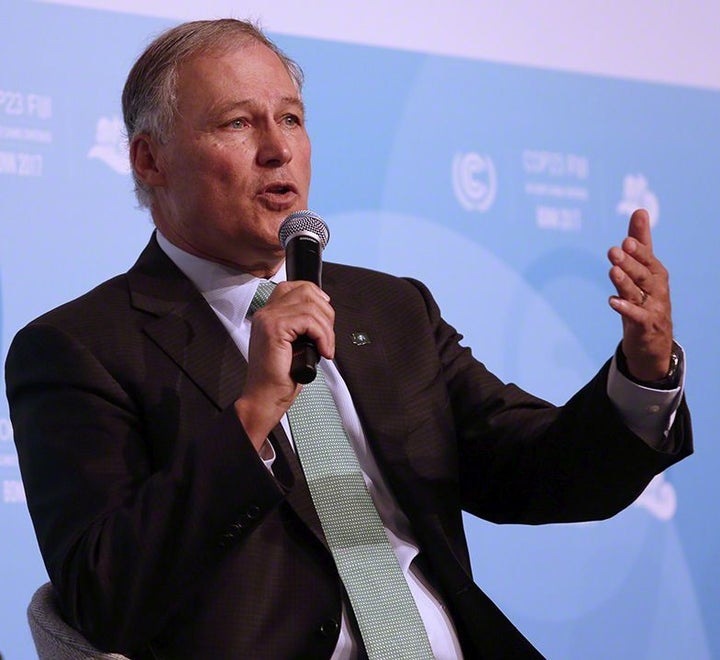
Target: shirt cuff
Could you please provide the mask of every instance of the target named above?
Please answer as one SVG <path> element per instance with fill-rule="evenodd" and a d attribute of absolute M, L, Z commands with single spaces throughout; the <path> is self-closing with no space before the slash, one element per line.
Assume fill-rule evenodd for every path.
<path fill-rule="evenodd" d="M 266 468 L 272 473 L 273 464 L 276 458 L 276 455 L 274 447 L 270 441 L 266 438 L 258 453 Z"/>
<path fill-rule="evenodd" d="M 607 395 L 615 406 L 626 426 L 652 448 L 661 451 L 672 451 L 668 441 L 669 431 L 673 423 L 684 392 L 685 378 L 685 357 L 683 348 L 678 346 L 680 361 L 678 367 L 678 387 L 669 390 L 653 388 L 637 384 L 623 375 L 617 367 L 617 358 L 615 354 L 611 363 L 607 381 Z"/>

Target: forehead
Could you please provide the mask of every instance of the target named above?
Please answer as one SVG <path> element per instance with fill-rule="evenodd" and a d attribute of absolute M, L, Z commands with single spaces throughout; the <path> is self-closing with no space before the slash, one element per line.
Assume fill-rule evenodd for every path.
<path fill-rule="evenodd" d="M 271 95 L 278 94 L 285 97 L 298 95 L 295 85 L 285 65 L 278 55 L 265 45 L 255 40 L 250 39 L 239 43 L 235 42 L 194 56 L 179 65 L 177 71 L 177 88 L 178 100 L 182 104 L 183 100 L 201 94 L 230 94 L 241 96 Z"/>

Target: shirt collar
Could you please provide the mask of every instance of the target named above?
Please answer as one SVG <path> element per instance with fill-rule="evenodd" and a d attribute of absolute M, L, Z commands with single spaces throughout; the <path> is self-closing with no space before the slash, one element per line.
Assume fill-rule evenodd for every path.
<path fill-rule="evenodd" d="M 261 279 L 228 266 L 190 254 L 170 242 L 160 231 L 156 229 L 156 235 L 159 246 L 171 260 L 193 283 L 211 306 L 219 313 L 225 316 L 232 322 L 245 318 L 254 294 Z M 286 280 L 285 261 L 276 273 L 269 280 L 278 283 Z"/>

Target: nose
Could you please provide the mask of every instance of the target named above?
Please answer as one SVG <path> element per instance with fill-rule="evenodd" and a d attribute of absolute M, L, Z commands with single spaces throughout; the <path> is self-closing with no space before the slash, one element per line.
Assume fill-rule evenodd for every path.
<path fill-rule="evenodd" d="M 259 143 L 257 153 L 257 160 L 259 165 L 263 167 L 279 167 L 289 162 L 292 158 L 292 153 L 288 139 L 281 127 L 274 123 L 270 123 L 262 132 Z"/>

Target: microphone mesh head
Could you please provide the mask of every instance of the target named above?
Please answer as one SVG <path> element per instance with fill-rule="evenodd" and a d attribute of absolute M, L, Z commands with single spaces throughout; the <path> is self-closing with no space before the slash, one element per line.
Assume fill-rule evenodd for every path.
<path fill-rule="evenodd" d="M 323 219 L 311 210 L 301 210 L 292 213 L 281 223 L 278 234 L 281 245 L 285 249 L 289 240 L 294 236 L 298 234 L 313 234 L 321 245 L 321 249 L 325 248 L 329 241 L 330 236 L 329 229 Z"/>

